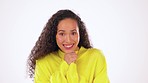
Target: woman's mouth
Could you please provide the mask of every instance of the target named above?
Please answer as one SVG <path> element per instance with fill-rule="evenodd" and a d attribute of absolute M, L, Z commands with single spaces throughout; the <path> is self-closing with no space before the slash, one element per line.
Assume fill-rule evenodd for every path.
<path fill-rule="evenodd" d="M 74 44 L 63 44 L 64 48 L 67 49 L 67 50 L 72 48 Z"/>

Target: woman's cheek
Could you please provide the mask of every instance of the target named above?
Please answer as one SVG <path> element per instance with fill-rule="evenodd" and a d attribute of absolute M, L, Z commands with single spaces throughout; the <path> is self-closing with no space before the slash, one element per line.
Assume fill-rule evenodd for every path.
<path fill-rule="evenodd" d="M 63 39 L 62 38 L 58 38 L 58 42 L 61 43 L 62 43 Z"/>
<path fill-rule="evenodd" d="M 74 41 L 79 42 L 79 36 L 77 34 L 73 39 Z"/>

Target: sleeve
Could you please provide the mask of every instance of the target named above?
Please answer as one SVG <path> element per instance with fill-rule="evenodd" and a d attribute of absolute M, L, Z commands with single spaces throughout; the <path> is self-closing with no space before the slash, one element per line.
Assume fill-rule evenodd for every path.
<path fill-rule="evenodd" d="M 95 72 L 95 75 L 93 83 L 110 83 L 107 73 L 107 67 L 105 57 L 101 52 L 99 58 L 98 56 L 97 64 Z"/>
<path fill-rule="evenodd" d="M 37 60 L 36 64 L 35 73 L 34 83 L 67 83 L 67 79 L 65 78 L 66 72 L 68 69 L 69 65 L 64 61 L 62 61 L 60 67 L 59 65 L 59 70 L 58 70 L 54 73 L 52 74 L 50 73 L 48 67 L 47 69 L 47 65 L 43 64 L 45 63 L 39 62 Z"/>
<path fill-rule="evenodd" d="M 63 60 L 61 63 L 60 67 L 59 65 L 59 71 L 58 69 L 55 73 L 51 74 L 44 64 L 38 63 L 37 61 L 35 71 L 35 76 L 34 83 L 78 83 L 77 80 L 78 82 L 77 78 L 78 80 L 77 74 L 76 65 L 73 63 L 69 65 Z M 72 74 L 74 75 L 71 75 Z"/>
<path fill-rule="evenodd" d="M 77 67 L 75 63 L 71 63 L 67 72 L 66 76 L 68 83 L 78 83 L 79 81 L 79 79 L 77 71 Z"/>
<path fill-rule="evenodd" d="M 34 83 L 50 83 L 48 77 L 47 72 L 50 76 L 50 72 L 49 74 L 48 71 L 45 67 L 45 63 L 44 65 L 43 62 L 39 60 L 36 61 L 35 72 Z"/>

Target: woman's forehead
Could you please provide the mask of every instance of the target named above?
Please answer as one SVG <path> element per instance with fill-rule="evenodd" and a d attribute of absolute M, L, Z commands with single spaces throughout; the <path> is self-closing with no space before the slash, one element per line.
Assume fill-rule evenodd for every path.
<path fill-rule="evenodd" d="M 69 30 L 77 30 L 78 29 L 78 25 L 76 20 L 69 18 L 62 20 L 59 22 L 57 29 L 58 27 L 58 30 L 64 30 L 62 31 Z"/>

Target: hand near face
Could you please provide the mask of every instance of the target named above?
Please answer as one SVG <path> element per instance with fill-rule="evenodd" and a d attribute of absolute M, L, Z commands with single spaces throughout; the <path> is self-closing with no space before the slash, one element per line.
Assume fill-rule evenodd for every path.
<path fill-rule="evenodd" d="M 69 53 L 65 53 L 64 59 L 68 64 L 72 64 L 71 63 L 76 61 L 77 57 L 77 54 L 75 52 L 71 52 Z"/>

